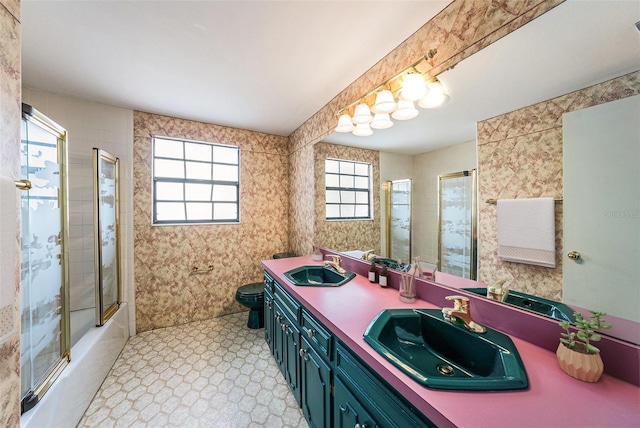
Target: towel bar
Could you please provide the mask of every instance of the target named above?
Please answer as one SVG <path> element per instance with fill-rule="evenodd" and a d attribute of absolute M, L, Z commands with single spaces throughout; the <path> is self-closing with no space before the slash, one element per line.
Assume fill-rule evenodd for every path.
<path fill-rule="evenodd" d="M 487 199 L 486 202 L 488 204 L 494 205 L 497 204 L 497 199 L 489 198 L 491 199 Z M 554 198 L 555 203 L 561 203 L 563 202 L 563 198 Z"/>

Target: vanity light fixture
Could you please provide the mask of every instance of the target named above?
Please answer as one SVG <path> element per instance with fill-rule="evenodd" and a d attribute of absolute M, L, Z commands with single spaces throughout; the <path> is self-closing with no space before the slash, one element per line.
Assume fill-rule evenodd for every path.
<path fill-rule="evenodd" d="M 385 129 L 389 128 L 394 125 L 390 118 L 389 113 L 376 113 L 373 120 L 370 124 L 371 128 L 378 129 Z"/>
<path fill-rule="evenodd" d="M 391 91 L 387 89 L 377 92 L 375 103 L 371 108 L 371 112 L 378 114 L 387 114 L 391 113 L 396 110 L 397 104 Z"/>
<path fill-rule="evenodd" d="M 451 98 L 445 92 L 444 88 L 442 84 L 438 79 L 434 77 L 427 83 L 428 91 L 424 97 L 419 101 L 419 106 L 423 108 L 433 108 L 438 107 L 442 105 L 447 102 Z"/>
<path fill-rule="evenodd" d="M 359 103 L 356 108 L 352 120 L 355 125 L 362 124 L 368 124 L 372 122 L 373 118 L 370 111 L 369 106 L 365 103 Z"/>
<path fill-rule="evenodd" d="M 357 136 L 369 136 L 373 134 L 373 132 L 369 124 L 370 123 L 357 123 L 353 132 L 353 134 Z"/>
<path fill-rule="evenodd" d="M 335 129 L 336 132 L 352 132 L 355 128 L 352 122 L 352 120 L 349 114 L 342 114 L 339 119 L 337 127 Z"/>
<path fill-rule="evenodd" d="M 392 113 L 392 117 L 397 120 L 408 120 L 413 118 L 417 116 L 419 112 L 415 107 L 413 101 L 405 100 L 398 100 L 398 108 Z"/>
<path fill-rule="evenodd" d="M 420 73 L 412 72 L 407 74 L 404 81 L 400 92 L 398 96 L 399 100 L 410 101 L 417 101 L 423 98 L 427 93 L 427 88 L 423 77 Z"/>
<path fill-rule="evenodd" d="M 437 54 L 437 50 L 431 49 L 428 53 L 406 69 L 370 91 L 361 98 L 340 110 L 335 114 L 340 116 L 335 131 L 340 132 L 350 132 L 358 136 L 368 136 L 373 134 L 372 128 L 377 129 L 386 129 L 394 125 L 389 116 L 396 120 L 408 120 L 417 116 L 420 112 L 415 108 L 414 101 L 418 101 L 421 108 L 432 108 L 441 105 L 449 100 L 449 96 L 445 92 L 437 77 L 433 77 L 426 83 L 422 72 L 418 67 L 421 62 L 430 60 Z M 375 102 L 370 106 L 375 93 Z M 397 103 L 394 96 L 397 92 Z M 399 79 L 404 79 L 401 85 Z M 353 110 L 353 116 L 349 115 Z"/>

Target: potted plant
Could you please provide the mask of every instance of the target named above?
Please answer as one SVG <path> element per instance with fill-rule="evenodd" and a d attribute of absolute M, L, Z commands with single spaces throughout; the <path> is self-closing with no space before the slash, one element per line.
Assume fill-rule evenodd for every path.
<path fill-rule="evenodd" d="M 574 326 L 567 321 L 561 321 L 560 326 L 566 331 L 561 336 L 560 342 L 556 354 L 561 368 L 564 372 L 577 379 L 588 382 L 597 382 L 600 378 L 604 370 L 604 366 L 600 354 L 600 350 L 592 343 L 598 341 L 602 338 L 598 332 L 603 329 L 611 328 L 611 324 L 606 322 L 601 318 L 607 313 L 603 312 L 590 310 L 590 315 L 589 319 L 585 319 L 582 313 L 578 311 L 574 311 L 575 322 Z M 578 332 L 572 332 L 570 327 L 575 327 Z"/>

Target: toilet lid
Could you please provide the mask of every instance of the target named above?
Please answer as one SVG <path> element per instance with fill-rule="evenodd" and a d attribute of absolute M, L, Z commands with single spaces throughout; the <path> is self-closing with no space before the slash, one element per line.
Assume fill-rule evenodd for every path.
<path fill-rule="evenodd" d="M 237 293 L 238 296 L 245 297 L 259 296 L 263 295 L 264 291 L 264 282 L 259 282 L 257 283 L 253 283 L 244 285 L 238 288 Z"/>

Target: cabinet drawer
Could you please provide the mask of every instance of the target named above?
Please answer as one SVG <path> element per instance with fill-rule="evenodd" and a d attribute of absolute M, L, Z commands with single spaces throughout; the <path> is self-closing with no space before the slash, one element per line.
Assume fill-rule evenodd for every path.
<path fill-rule="evenodd" d="M 333 336 L 326 328 L 309 313 L 304 309 L 302 309 L 301 333 L 309 343 L 312 348 L 319 354 L 325 356 L 329 359 L 331 359 L 332 353 L 332 342 Z"/>
<path fill-rule="evenodd" d="M 299 319 L 300 305 L 280 284 L 274 281 L 275 290 L 274 291 L 275 299 L 282 308 L 289 318 L 297 324 L 299 323 Z"/>
<path fill-rule="evenodd" d="M 354 395 L 369 413 L 373 417 L 383 426 L 405 428 L 410 427 L 421 428 L 435 426 L 416 410 L 412 409 L 386 386 L 345 348 L 338 342 L 336 346 L 336 353 L 335 358 L 336 372 L 345 382 Z"/>
<path fill-rule="evenodd" d="M 273 291 L 274 287 L 274 279 L 271 277 L 272 276 L 265 271 L 264 272 L 264 286 L 265 290 Z"/>

